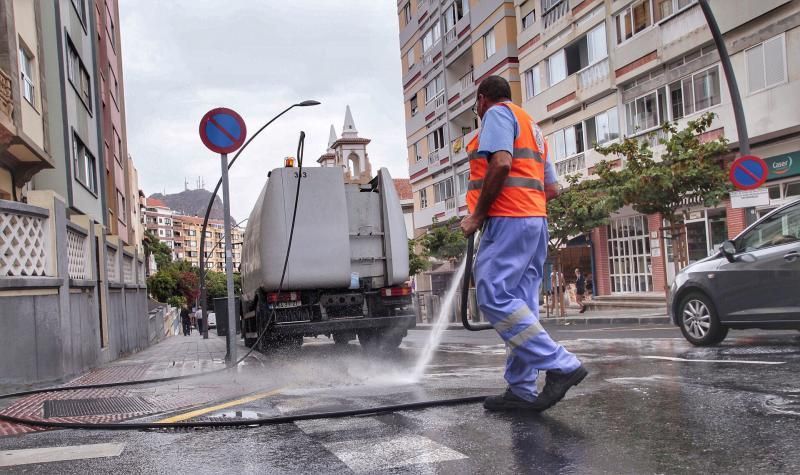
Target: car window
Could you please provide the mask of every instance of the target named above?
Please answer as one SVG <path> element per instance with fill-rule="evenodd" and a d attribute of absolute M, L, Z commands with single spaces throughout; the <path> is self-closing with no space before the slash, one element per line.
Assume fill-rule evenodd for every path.
<path fill-rule="evenodd" d="M 800 205 L 794 205 L 779 212 L 772 215 L 757 225 L 747 233 L 739 238 L 736 243 L 737 252 L 747 252 L 769 247 L 793 242 L 800 241 Z"/>

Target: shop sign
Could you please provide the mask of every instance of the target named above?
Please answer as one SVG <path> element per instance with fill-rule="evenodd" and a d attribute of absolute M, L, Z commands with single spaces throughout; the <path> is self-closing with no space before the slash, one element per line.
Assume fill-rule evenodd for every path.
<path fill-rule="evenodd" d="M 797 175 L 800 175 L 800 151 L 796 151 L 790 153 L 764 158 L 766 164 L 768 169 L 768 180 L 774 180 Z"/>
<path fill-rule="evenodd" d="M 759 206 L 765 206 L 770 204 L 769 192 L 767 188 L 759 188 L 752 190 L 732 191 L 730 194 L 732 208 L 736 209 Z"/>

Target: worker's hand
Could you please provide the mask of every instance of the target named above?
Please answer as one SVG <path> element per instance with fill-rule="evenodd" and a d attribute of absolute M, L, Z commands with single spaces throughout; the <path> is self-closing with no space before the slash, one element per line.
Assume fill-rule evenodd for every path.
<path fill-rule="evenodd" d="M 483 223 L 483 219 L 478 218 L 474 214 L 466 217 L 462 220 L 460 225 L 463 232 L 467 237 L 473 234 L 481 227 Z"/>

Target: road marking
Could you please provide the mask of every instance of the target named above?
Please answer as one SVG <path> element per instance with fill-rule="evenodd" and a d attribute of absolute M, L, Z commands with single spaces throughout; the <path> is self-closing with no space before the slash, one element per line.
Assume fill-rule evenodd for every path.
<path fill-rule="evenodd" d="M 712 363 L 724 363 L 747 364 L 776 365 L 786 364 L 784 362 L 766 361 L 744 360 L 737 360 L 721 359 L 717 360 L 695 359 L 688 359 L 675 357 L 655 356 L 641 356 L 645 359 L 652 359 L 672 361 L 687 362 Z"/>
<path fill-rule="evenodd" d="M 631 327 L 607 327 L 592 329 L 559 329 L 560 332 L 579 332 L 577 333 L 586 332 L 609 331 L 648 331 L 665 330 L 669 330 L 674 328 L 677 332 L 677 327 L 671 326 L 664 326 L 662 327 L 649 327 L 645 328 Z"/>
<path fill-rule="evenodd" d="M 364 439 L 326 443 L 322 445 L 341 460 L 352 470 L 357 473 L 372 473 L 376 471 L 402 467 L 415 464 L 427 464 L 469 458 L 465 455 L 425 437 L 416 435 L 400 435 L 401 436 Z"/>
<path fill-rule="evenodd" d="M 177 415 L 157 421 L 160 423 L 170 423 L 183 421 L 209 413 L 250 402 L 264 398 L 278 393 L 285 388 L 280 388 L 268 392 L 260 393 L 224 403 L 213 406 L 203 408 Z"/>
<path fill-rule="evenodd" d="M 124 444 L 115 444 L 106 443 L 102 444 L 97 444 L 53 447 L 0 451 L 0 467 L 10 467 L 20 465 L 36 464 L 54 462 L 111 457 L 117 457 L 123 452 Z"/>

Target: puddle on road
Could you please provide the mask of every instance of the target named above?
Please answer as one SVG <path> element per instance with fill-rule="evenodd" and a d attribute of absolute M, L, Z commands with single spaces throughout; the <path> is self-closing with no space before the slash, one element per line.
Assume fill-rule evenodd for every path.
<path fill-rule="evenodd" d="M 267 415 L 258 412 L 247 410 L 239 410 L 235 411 L 225 411 L 217 413 L 212 414 L 211 417 L 218 418 L 242 419 L 246 420 L 250 420 L 261 419 L 268 417 Z"/>

